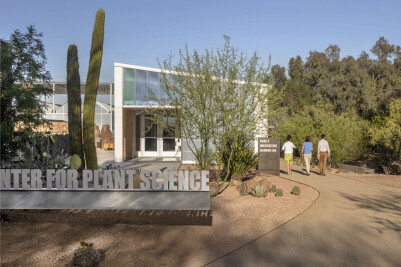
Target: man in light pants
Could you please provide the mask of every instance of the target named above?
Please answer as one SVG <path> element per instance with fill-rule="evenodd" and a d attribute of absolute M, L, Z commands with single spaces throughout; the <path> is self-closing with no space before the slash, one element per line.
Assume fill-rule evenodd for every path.
<path fill-rule="evenodd" d="M 328 142 L 325 140 L 325 136 L 323 133 L 321 136 L 321 139 L 318 144 L 318 157 L 320 160 L 320 174 L 324 176 L 325 176 L 327 160 L 330 156 L 330 150 Z"/>

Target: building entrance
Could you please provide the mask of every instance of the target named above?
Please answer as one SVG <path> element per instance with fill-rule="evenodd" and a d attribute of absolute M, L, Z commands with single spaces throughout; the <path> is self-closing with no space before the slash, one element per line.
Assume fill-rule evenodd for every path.
<path fill-rule="evenodd" d="M 178 147 L 177 128 L 176 121 L 174 117 L 163 117 L 161 122 L 157 122 L 152 119 L 151 115 L 145 115 L 145 121 L 143 129 L 141 129 L 141 132 L 144 132 L 144 150 L 143 157 L 177 157 Z"/>

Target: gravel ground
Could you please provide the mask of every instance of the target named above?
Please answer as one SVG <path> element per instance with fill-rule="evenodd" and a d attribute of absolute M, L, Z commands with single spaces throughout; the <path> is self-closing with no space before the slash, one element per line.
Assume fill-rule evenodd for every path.
<path fill-rule="evenodd" d="M 95 249 L 102 249 L 104 257 L 99 266 L 148 266 L 152 265 L 181 266 L 201 266 L 268 232 L 304 211 L 318 198 L 318 193 L 315 189 L 272 175 L 269 180 L 284 190 L 284 196 L 279 198 L 270 193 L 264 198 L 256 198 L 252 196 L 241 197 L 235 188 L 230 186 L 223 193 L 211 199 L 211 211 L 142 211 L 78 210 L 5 210 L 11 222 L 1 223 L 1 266 L 70 266 L 74 251 L 82 241 L 93 243 Z M 290 194 L 291 188 L 296 185 L 300 187 L 301 195 L 297 196 Z"/>

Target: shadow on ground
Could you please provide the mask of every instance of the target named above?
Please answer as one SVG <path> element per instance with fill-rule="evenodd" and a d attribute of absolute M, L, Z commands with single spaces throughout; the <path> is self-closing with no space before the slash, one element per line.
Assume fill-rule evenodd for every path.
<path fill-rule="evenodd" d="M 381 233 L 387 230 L 395 232 L 401 235 L 401 195 L 387 190 L 382 190 L 382 194 L 373 196 L 367 195 L 362 195 L 358 196 L 346 194 L 339 191 L 339 195 L 350 201 L 354 204 L 356 208 L 368 210 L 374 212 L 375 216 L 371 216 L 371 222 L 373 222 L 371 227 Z"/>
<path fill-rule="evenodd" d="M 188 225 L 211 226 L 213 221 L 212 210 L 2 210 L 1 212 L 7 215 L 9 221 L 20 223 L 62 223 L 77 224 L 88 223 L 92 225 L 109 225 L 118 224 L 141 225 Z"/>

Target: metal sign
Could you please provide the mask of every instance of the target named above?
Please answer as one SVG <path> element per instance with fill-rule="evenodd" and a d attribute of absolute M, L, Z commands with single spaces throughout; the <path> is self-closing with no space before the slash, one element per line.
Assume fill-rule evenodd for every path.
<path fill-rule="evenodd" d="M 1 196 L 0 209 L 142 209 L 165 210 L 205 210 L 210 209 L 210 196 L 208 171 L 181 171 L 148 171 L 144 170 L 137 174 L 135 170 L 111 170 L 99 171 L 83 170 L 82 180 L 78 180 L 78 172 L 74 170 L 58 170 L 50 169 L 46 171 L 45 179 L 43 180 L 42 171 L 37 169 L 0 169 L 0 192 Z M 139 188 L 134 188 L 134 183 L 139 184 Z"/>
<path fill-rule="evenodd" d="M 258 143 L 258 148 L 260 160 L 259 162 L 258 169 L 266 173 L 275 175 L 280 176 L 280 138 L 259 138 Z"/>

